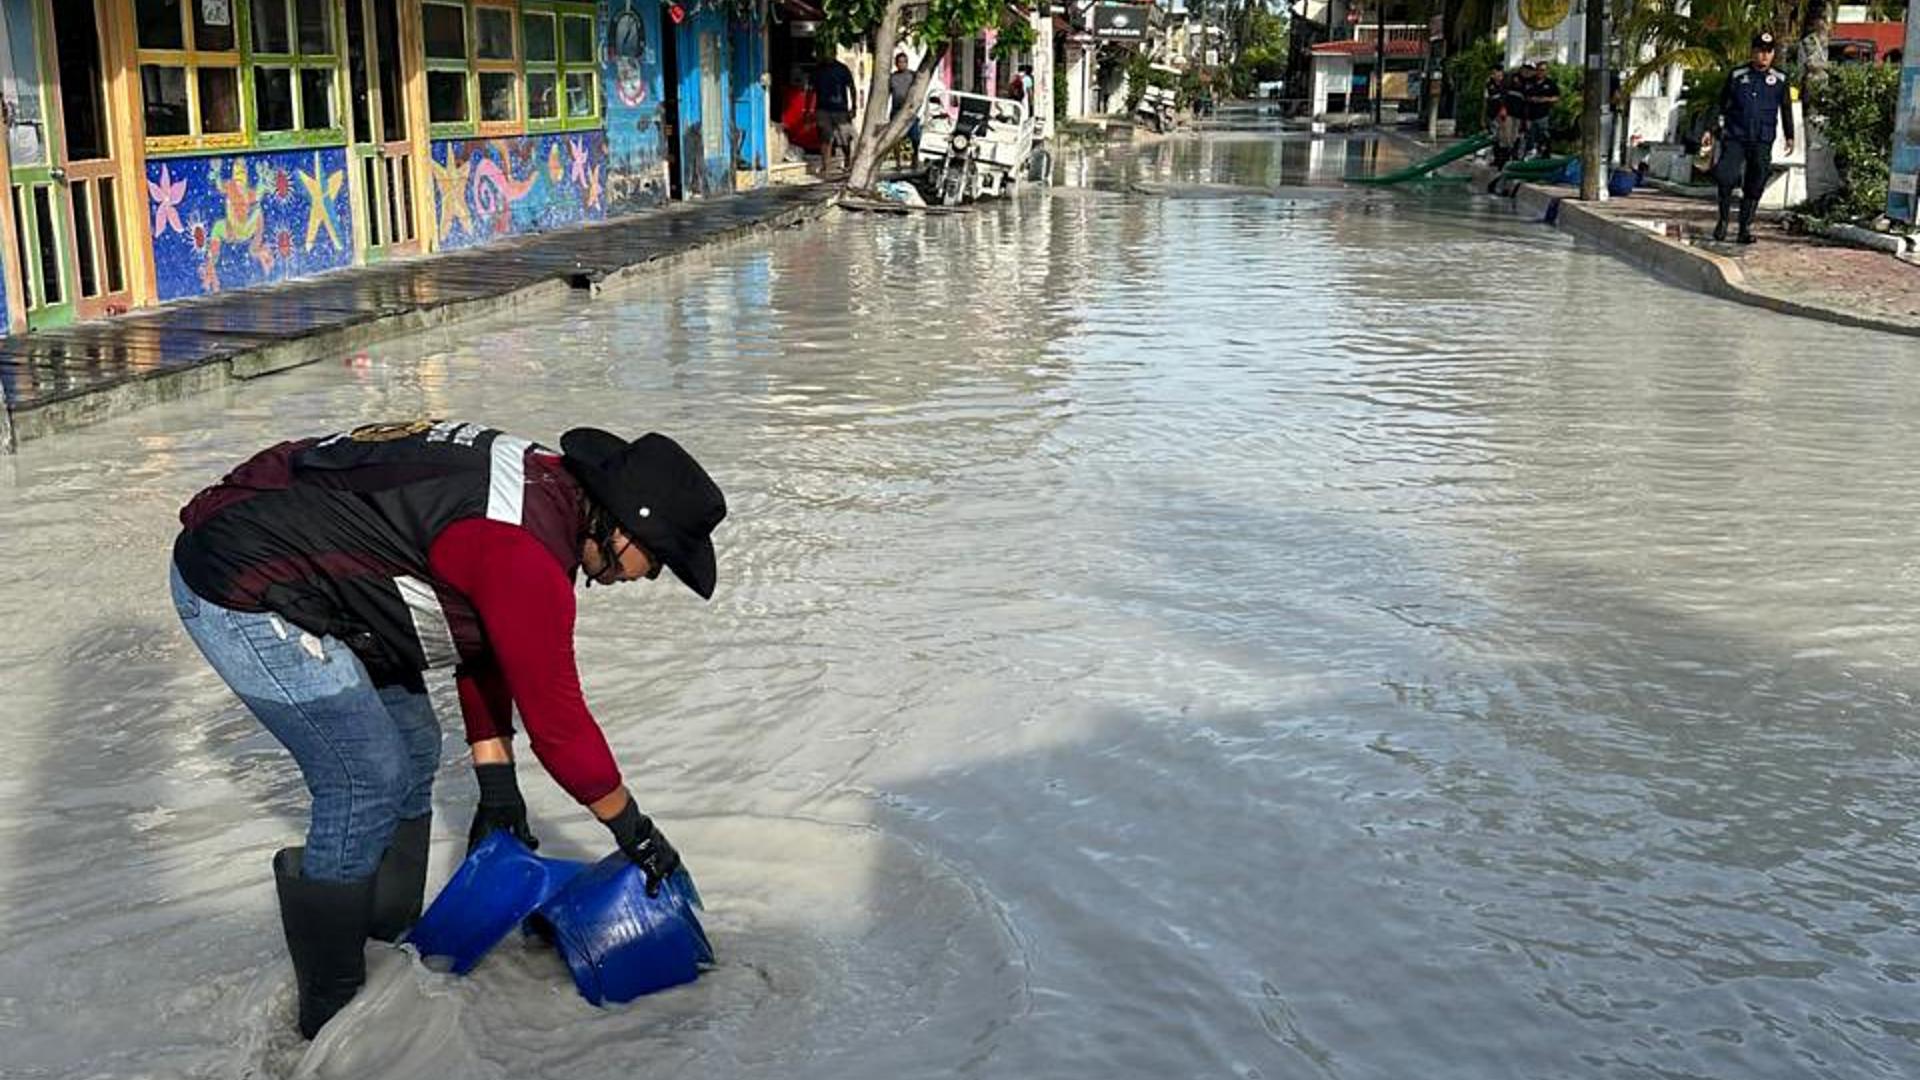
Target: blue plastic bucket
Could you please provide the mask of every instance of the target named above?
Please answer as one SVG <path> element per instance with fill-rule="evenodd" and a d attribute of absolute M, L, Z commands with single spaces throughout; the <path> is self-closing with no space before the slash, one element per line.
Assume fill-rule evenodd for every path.
<path fill-rule="evenodd" d="M 591 1004 L 620 1003 L 696 979 L 701 965 L 713 963 L 713 952 L 696 913 L 700 899 L 690 877 L 683 869 L 665 882 L 656 897 L 646 896 L 644 875 L 624 854 L 615 853 L 574 878 L 528 920 L 531 927 L 549 937 L 564 957 L 579 991 Z"/>
<path fill-rule="evenodd" d="M 417 923 L 406 939 L 424 955 L 451 958 L 453 974 L 464 974 L 524 920 L 588 868 L 584 862 L 538 857 L 506 831 L 496 831 L 477 845 Z"/>

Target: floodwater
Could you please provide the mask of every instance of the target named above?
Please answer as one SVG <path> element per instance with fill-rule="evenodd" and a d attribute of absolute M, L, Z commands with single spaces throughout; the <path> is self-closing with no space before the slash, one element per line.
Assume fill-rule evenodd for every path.
<path fill-rule="evenodd" d="M 0 774 L 0 1072 L 9 1077 L 898 1077 L 1629 1078 L 1911 1077 L 1920 1071 L 1920 847 L 1913 716 L 1920 675 L 1920 363 L 1912 341 L 1757 312 L 1674 289 L 1447 185 L 1394 193 L 1339 189 L 1369 144 L 1227 133 L 1063 160 L 1063 185 L 963 217 L 843 217 L 723 250 L 618 291 L 399 343 L 29 445 L 0 464 L 0 640 L 7 756 Z M 367 992 L 307 1051 L 296 1040 L 268 859 L 300 834 L 305 792 L 288 759 L 227 693 L 176 625 L 163 577 L 176 506 L 249 452 L 284 437 L 415 415 L 476 419 L 547 441 L 574 424 L 674 433 L 728 490 L 720 593 L 707 605 L 667 581 L 583 594 L 578 638 L 587 691 L 635 789 L 699 877 L 721 966 L 693 986 L 604 1011 L 579 1000 L 556 957 L 515 941 L 459 980 L 380 947 Z M 523 779 L 549 853 L 598 856 L 605 834 L 530 764 Z M 446 698 L 435 885 L 452 869 L 474 795 Z"/>

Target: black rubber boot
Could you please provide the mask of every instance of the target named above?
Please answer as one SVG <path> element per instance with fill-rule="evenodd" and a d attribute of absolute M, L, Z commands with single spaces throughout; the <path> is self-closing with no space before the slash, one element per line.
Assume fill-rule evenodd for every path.
<path fill-rule="evenodd" d="M 299 1029 L 304 1038 L 312 1039 L 324 1024 L 351 1001 L 365 981 L 365 951 L 374 882 L 373 877 L 347 882 L 308 881 L 300 875 L 304 848 L 279 850 L 273 861 L 283 927 L 296 975 Z"/>
<path fill-rule="evenodd" d="M 419 918 L 422 910 L 431 830 L 431 815 L 399 822 L 375 875 L 369 931 L 369 936 L 380 941 L 397 942 L 408 932 Z"/>

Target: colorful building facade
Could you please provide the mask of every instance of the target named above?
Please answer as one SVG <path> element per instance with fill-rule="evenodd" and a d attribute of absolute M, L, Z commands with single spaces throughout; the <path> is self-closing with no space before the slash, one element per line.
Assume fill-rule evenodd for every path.
<path fill-rule="evenodd" d="M 0 215 L 6 331 L 18 332 L 400 256 L 459 249 L 766 182 L 766 7 L 758 0 L 224 0 L 0 0 L 0 168 L 10 181 Z"/>

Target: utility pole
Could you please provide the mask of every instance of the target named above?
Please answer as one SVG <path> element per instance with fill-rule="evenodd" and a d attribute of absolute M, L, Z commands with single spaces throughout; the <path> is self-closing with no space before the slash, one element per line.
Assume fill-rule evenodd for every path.
<path fill-rule="evenodd" d="M 1583 40 L 1585 72 L 1581 126 L 1582 138 L 1582 173 L 1580 198 L 1585 201 L 1598 201 L 1605 179 L 1607 153 L 1603 135 L 1602 116 L 1607 104 L 1605 0 L 1586 0 Z"/>
<path fill-rule="evenodd" d="M 1371 86 L 1373 93 L 1373 124 L 1376 129 L 1381 125 L 1386 74 L 1385 65 L 1386 59 L 1385 40 L 1386 26 L 1385 22 L 1386 0 L 1376 0 L 1376 59 Z"/>

